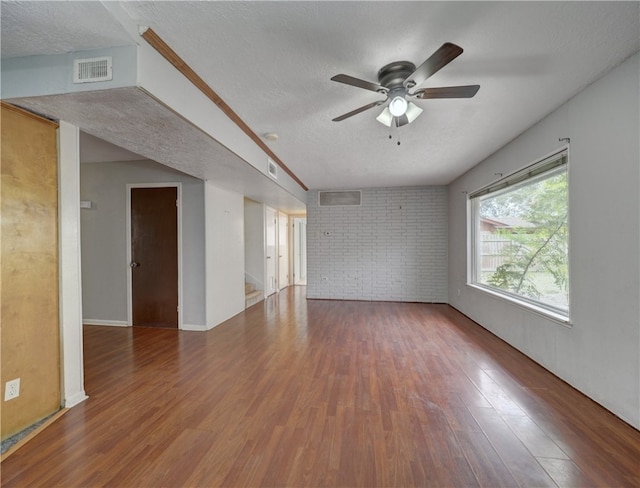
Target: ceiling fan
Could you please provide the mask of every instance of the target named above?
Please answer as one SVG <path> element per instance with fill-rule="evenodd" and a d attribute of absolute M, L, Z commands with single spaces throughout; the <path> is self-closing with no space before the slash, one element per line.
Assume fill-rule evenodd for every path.
<path fill-rule="evenodd" d="M 386 99 L 373 102 L 337 117 L 331 120 L 336 122 L 344 120 L 352 116 L 389 102 L 377 118 L 379 122 L 389 127 L 393 124 L 398 127 L 411 123 L 424 111 L 406 98 L 426 99 L 461 98 L 472 98 L 478 91 L 481 86 L 477 85 L 425 88 L 410 92 L 414 88 L 459 56 L 464 51 L 460 46 L 446 42 L 417 68 L 413 63 L 406 61 L 397 61 L 386 65 L 378 71 L 378 83 L 374 83 L 343 74 L 334 75 L 331 80 L 386 95 Z"/>

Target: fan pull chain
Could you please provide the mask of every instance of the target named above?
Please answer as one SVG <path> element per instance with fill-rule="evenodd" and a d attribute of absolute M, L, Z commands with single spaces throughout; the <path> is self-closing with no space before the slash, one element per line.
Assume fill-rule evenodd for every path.
<path fill-rule="evenodd" d="M 401 145 L 400 139 L 398 134 L 398 139 L 396 144 L 399 146 L 400 145 Z M 393 139 L 393 138 L 392 134 L 389 134 L 389 139 Z"/>
<path fill-rule="evenodd" d="M 398 123 L 399 119 L 395 117 L 394 118 L 396 130 L 398 130 L 398 137 L 397 144 L 398 146 L 401 145 L 399 134 L 399 127 Z M 392 131 L 393 123 L 389 126 L 390 128 L 390 132 L 388 137 L 390 140 L 393 139 Z"/>

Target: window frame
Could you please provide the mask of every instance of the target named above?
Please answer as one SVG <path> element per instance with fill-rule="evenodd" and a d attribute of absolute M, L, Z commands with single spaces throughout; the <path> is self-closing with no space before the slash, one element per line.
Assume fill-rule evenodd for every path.
<path fill-rule="evenodd" d="M 566 145 L 510 174 L 503 176 L 484 186 L 467 194 L 467 286 L 480 291 L 498 299 L 504 300 L 566 326 L 571 326 L 571 273 L 570 244 L 571 234 L 569 228 L 570 203 L 569 190 L 570 171 L 569 158 L 569 146 Z M 497 196 L 507 192 L 509 188 L 523 186 L 528 182 L 545 177 L 552 177 L 554 173 L 560 173 L 559 168 L 563 168 L 567 176 L 567 237 L 568 295 L 568 305 L 567 310 L 489 285 L 479 282 L 477 275 L 477 268 L 480 258 L 479 232 L 480 222 L 478 208 L 481 197 L 493 193 Z"/>

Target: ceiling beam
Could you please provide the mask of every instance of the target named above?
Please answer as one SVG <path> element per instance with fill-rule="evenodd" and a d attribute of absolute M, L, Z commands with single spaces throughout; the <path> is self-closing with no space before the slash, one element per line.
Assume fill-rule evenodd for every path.
<path fill-rule="evenodd" d="M 149 44 L 181 73 L 197 88 L 217 106 L 251 139 L 274 161 L 297 183 L 307 192 L 308 188 L 280 159 L 262 140 L 233 110 L 190 66 L 167 44 L 151 28 L 147 28 L 141 35 Z"/>

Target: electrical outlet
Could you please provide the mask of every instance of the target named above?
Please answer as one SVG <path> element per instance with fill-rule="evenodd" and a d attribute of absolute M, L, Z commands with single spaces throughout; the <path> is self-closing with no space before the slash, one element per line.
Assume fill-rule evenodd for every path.
<path fill-rule="evenodd" d="M 5 385 L 5 392 L 4 401 L 10 400 L 19 396 L 20 390 L 20 378 L 18 378 L 13 380 L 7 381 Z"/>
<path fill-rule="evenodd" d="M 328 281 L 328 278 L 323 276 L 322 278 L 321 276 L 321 281 Z"/>

